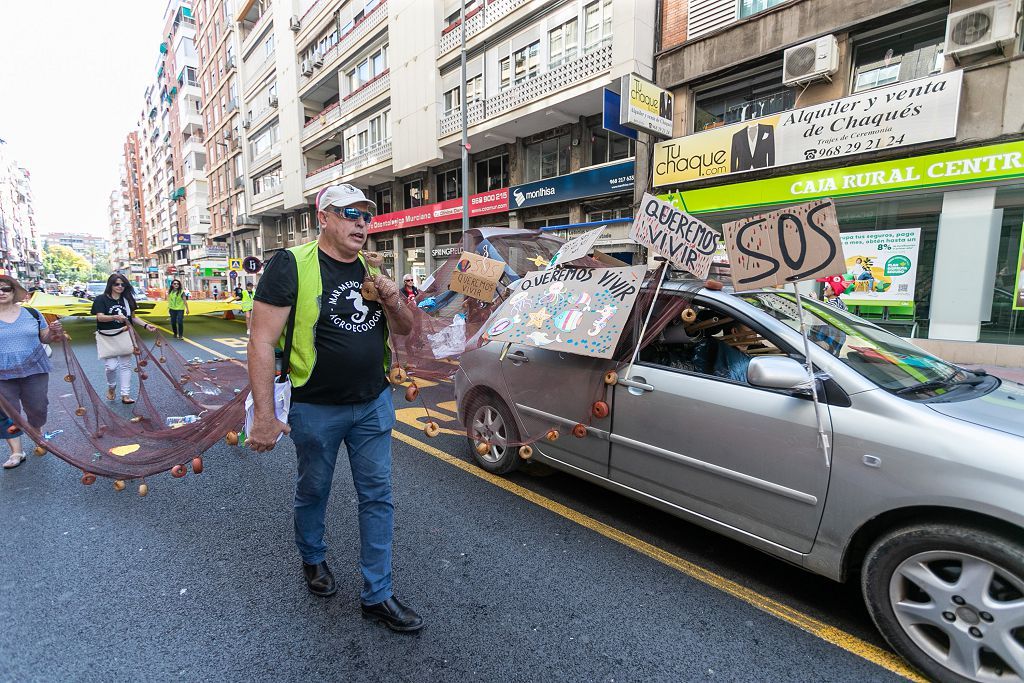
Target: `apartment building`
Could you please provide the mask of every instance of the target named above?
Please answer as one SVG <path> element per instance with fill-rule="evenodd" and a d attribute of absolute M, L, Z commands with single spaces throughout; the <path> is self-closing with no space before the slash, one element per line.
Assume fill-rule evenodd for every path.
<path fill-rule="evenodd" d="M 107 256 L 111 254 L 111 242 L 106 238 L 89 233 L 69 232 L 49 232 L 41 234 L 41 240 L 44 250 L 52 246 L 57 245 L 71 249 L 80 255 L 90 260 L 100 256 Z"/>
<path fill-rule="evenodd" d="M 110 260 L 112 269 L 126 275 L 130 275 L 131 271 L 130 227 L 125 209 L 125 203 L 127 196 L 127 179 L 123 168 L 121 168 L 121 182 L 119 188 L 110 193 L 108 204 L 108 222 L 110 238 Z"/>
<path fill-rule="evenodd" d="M 123 147 L 123 157 L 121 165 L 124 206 L 125 239 L 127 243 L 129 267 L 133 278 L 141 284 L 148 279 L 145 275 L 149 261 L 147 244 L 145 211 L 143 190 L 142 163 L 140 155 L 140 137 L 138 131 L 131 131 L 126 137 Z"/>
<path fill-rule="evenodd" d="M 1024 364 L 1024 326 L 1017 323 L 1024 306 L 1021 227 L 1024 222 L 1024 67 L 1018 0 L 812 0 L 683 0 L 661 4 L 657 83 L 675 94 L 674 137 L 655 146 L 652 167 L 637 174 L 644 179 L 651 173 L 656 191 L 714 226 L 764 210 L 830 196 L 836 201 L 848 266 L 861 272 L 848 301 L 855 310 L 955 361 Z M 899 248 L 898 263 L 885 256 Z"/>
<path fill-rule="evenodd" d="M 408 272 L 423 278 L 445 259 L 461 240 L 461 114 L 460 89 L 461 5 L 447 0 L 303 0 L 284 2 L 253 0 L 240 5 L 242 127 L 248 171 L 246 191 L 250 215 L 261 221 L 265 253 L 314 239 L 318 231 L 313 206 L 317 193 L 330 183 L 354 183 L 376 201 L 379 213 L 371 229 L 371 246 L 382 252 L 397 278 Z M 475 0 L 467 3 L 466 24 L 468 133 L 471 153 L 469 186 L 471 226 L 563 227 L 610 220 L 605 249 L 632 258 L 624 226 L 631 214 L 635 143 L 601 127 L 602 92 L 625 74 L 652 75 L 656 8 L 654 0 Z"/>
<path fill-rule="evenodd" d="M 207 176 L 210 229 L 204 244 L 193 244 L 191 255 L 202 288 L 209 290 L 216 281 L 224 292 L 232 283 L 222 274 L 237 277 L 226 268 L 227 257 L 242 258 L 261 255 L 260 222 L 248 216 L 244 191 L 246 170 L 245 157 L 242 152 L 239 63 L 241 41 L 235 18 L 238 8 L 238 0 L 199 0 L 195 7 L 198 26 L 199 81 L 203 100 L 202 115 L 206 132 Z"/>
<path fill-rule="evenodd" d="M 22 166 L 9 154 L 6 142 L 0 139 L 0 273 L 12 275 L 26 284 L 34 282 L 42 277 L 41 260 L 42 256 L 36 228 L 30 172 Z"/>

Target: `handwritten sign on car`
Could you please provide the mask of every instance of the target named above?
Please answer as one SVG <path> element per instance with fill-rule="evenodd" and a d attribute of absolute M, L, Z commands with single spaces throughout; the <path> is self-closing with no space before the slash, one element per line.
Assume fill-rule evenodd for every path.
<path fill-rule="evenodd" d="M 732 271 L 735 290 L 742 291 L 791 283 L 845 272 L 845 265 L 834 201 L 823 199 L 766 213 L 724 224 L 723 231 Z"/>
<path fill-rule="evenodd" d="M 497 284 L 503 273 L 504 263 L 498 260 L 488 258 L 469 252 L 462 252 L 450 279 L 449 286 L 450 290 L 484 301 L 490 302 L 493 298 Z"/>
<path fill-rule="evenodd" d="M 667 258 L 673 263 L 701 279 L 707 278 L 713 258 L 719 242 L 719 234 L 701 221 L 676 208 L 672 204 L 645 193 L 631 229 L 630 238 L 638 243 Z"/>

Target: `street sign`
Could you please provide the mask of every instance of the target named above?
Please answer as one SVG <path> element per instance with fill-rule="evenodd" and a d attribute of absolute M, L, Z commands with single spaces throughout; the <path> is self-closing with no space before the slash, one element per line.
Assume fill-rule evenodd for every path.
<path fill-rule="evenodd" d="M 242 259 L 236 258 L 232 258 L 228 260 L 228 269 L 233 272 L 238 272 L 242 271 Z"/>
<path fill-rule="evenodd" d="M 242 264 L 242 269 L 246 272 L 252 274 L 259 273 L 262 267 L 262 261 L 258 258 L 254 256 L 248 256 L 243 259 Z"/>

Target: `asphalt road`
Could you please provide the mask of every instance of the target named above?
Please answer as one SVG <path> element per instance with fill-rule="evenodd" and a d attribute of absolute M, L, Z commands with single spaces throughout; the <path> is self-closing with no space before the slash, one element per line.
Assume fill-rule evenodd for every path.
<path fill-rule="evenodd" d="M 347 467 L 339 466 L 328 516 L 329 557 L 340 591 L 327 600 L 306 592 L 293 542 L 290 508 L 296 460 L 290 439 L 263 456 L 220 444 L 207 453 L 205 473 L 176 480 L 167 475 L 151 478 L 149 497 L 115 492 L 104 479 L 90 488 L 78 483 L 78 471 L 49 455 L 0 474 L 0 681 L 219 680 L 344 681 L 889 681 L 913 674 L 892 659 L 860 604 L 858 590 L 815 577 L 701 529 L 570 477 L 537 466 L 499 480 L 470 465 L 465 440 L 449 434 L 428 441 L 415 426 L 420 413 L 403 408 L 394 444 L 396 520 L 395 575 L 397 594 L 423 614 L 427 627 L 418 635 L 398 635 L 360 618 L 355 497 Z M 175 342 L 187 357 L 220 355 L 244 358 L 244 327 L 236 321 L 188 319 L 185 342 Z M 91 377 L 101 377 L 86 319 L 67 323 L 77 354 Z M 427 391 L 445 416 L 451 389 L 442 386 Z"/>

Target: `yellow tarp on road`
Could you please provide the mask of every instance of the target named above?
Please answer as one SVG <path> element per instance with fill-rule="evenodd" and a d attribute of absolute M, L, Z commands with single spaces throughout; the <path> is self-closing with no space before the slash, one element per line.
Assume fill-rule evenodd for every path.
<path fill-rule="evenodd" d="M 36 291 L 25 304 L 40 311 L 41 313 L 55 315 L 60 317 L 75 316 L 90 316 L 92 300 L 70 296 L 58 296 Z M 188 300 L 189 315 L 199 315 L 240 309 L 240 302 L 233 300 Z M 136 313 L 139 317 L 169 317 L 168 301 L 164 300 L 157 301 L 139 301 Z"/>

